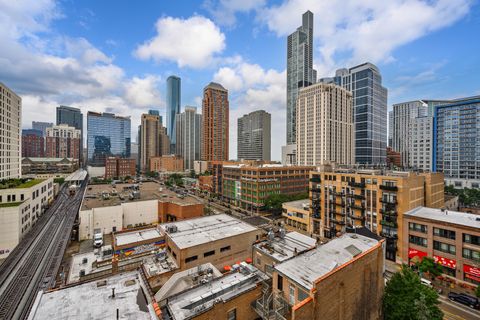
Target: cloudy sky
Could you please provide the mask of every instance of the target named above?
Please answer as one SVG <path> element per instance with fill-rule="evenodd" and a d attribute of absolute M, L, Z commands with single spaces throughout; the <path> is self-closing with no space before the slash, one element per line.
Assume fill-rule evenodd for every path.
<path fill-rule="evenodd" d="M 172 74 L 182 77 L 182 106 L 191 105 L 201 108 L 202 88 L 212 80 L 222 83 L 230 92 L 230 158 L 236 158 L 236 123 L 239 116 L 257 109 L 264 109 L 272 114 L 272 159 L 280 159 L 280 148 L 285 142 L 285 93 L 286 36 L 301 24 L 301 14 L 310 9 L 315 15 L 314 63 L 320 77 L 331 76 L 338 67 L 349 67 L 367 61 L 377 64 L 382 72 L 384 84 L 389 90 L 389 104 L 420 98 L 450 98 L 480 94 L 480 3 L 473 0 L 290 0 L 278 1 L 256 0 L 222 0 L 188 1 L 148 0 L 139 1 L 117 0 L 56 1 L 52 0 L 0 0 L 0 80 L 23 97 L 23 128 L 30 128 L 32 120 L 55 122 L 55 107 L 61 104 L 79 107 L 84 111 L 106 111 L 132 117 L 132 132 L 136 132 L 141 113 L 156 108 L 165 113 L 165 79 Z"/>

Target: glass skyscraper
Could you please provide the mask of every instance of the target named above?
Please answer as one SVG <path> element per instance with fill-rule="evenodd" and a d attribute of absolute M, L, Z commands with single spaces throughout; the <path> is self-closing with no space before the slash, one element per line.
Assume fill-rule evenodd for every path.
<path fill-rule="evenodd" d="M 131 122 L 130 117 L 123 117 L 117 116 L 111 113 L 98 113 L 89 111 L 87 115 L 87 146 L 88 164 L 92 166 L 105 166 L 105 159 L 110 156 L 118 156 L 124 158 L 130 158 L 131 138 Z"/>
<path fill-rule="evenodd" d="M 433 171 L 443 172 L 446 180 L 476 180 L 471 185 L 475 187 L 480 187 L 480 96 L 455 100 L 447 104 L 437 105 L 434 110 L 433 143 Z"/>
<path fill-rule="evenodd" d="M 287 144 L 295 144 L 296 140 L 296 103 L 299 89 L 306 87 L 316 82 L 316 70 L 313 69 L 313 14 L 310 10 L 302 14 L 302 25 L 294 32 L 288 36 L 287 43 L 287 124 Z"/>
<path fill-rule="evenodd" d="M 174 153 L 175 151 L 176 137 L 176 115 L 180 113 L 181 109 L 181 79 L 176 76 L 169 76 L 167 79 L 167 91 L 166 98 L 167 96 L 166 113 L 166 121 L 167 135 L 169 136 L 171 144 L 171 152 Z"/>
<path fill-rule="evenodd" d="M 387 120 L 388 116 L 387 107 L 387 98 L 388 92 L 386 88 L 382 86 L 382 78 L 379 69 L 374 65 L 370 63 L 366 63 L 347 69 L 338 69 L 334 78 L 329 78 L 321 79 L 322 82 L 334 82 L 352 92 L 353 97 L 355 132 L 355 162 L 359 164 L 365 164 L 382 165 L 386 163 L 387 130 Z"/>
<path fill-rule="evenodd" d="M 66 124 L 77 129 L 81 131 L 81 135 L 79 147 L 80 149 L 79 151 L 80 163 L 83 163 L 83 115 L 80 109 L 72 107 L 66 106 L 59 106 L 56 110 L 56 125 Z"/>

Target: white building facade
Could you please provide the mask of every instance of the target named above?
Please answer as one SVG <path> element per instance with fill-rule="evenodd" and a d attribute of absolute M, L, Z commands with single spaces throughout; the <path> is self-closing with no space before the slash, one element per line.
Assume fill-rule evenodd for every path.
<path fill-rule="evenodd" d="M 408 141 L 408 152 L 409 160 L 408 162 L 410 167 L 424 171 L 432 171 L 432 161 L 433 149 L 432 145 L 433 139 L 433 117 L 425 116 L 427 117 L 422 117 L 411 120 L 407 137 Z"/>

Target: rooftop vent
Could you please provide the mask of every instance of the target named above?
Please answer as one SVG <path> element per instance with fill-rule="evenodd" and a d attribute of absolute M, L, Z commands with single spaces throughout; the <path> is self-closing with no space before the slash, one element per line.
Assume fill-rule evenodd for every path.
<path fill-rule="evenodd" d="M 350 245 L 346 247 L 345 246 L 345 250 L 349 252 L 354 257 L 358 256 L 361 252 L 362 254 L 362 250 L 361 250 L 354 245 Z"/>

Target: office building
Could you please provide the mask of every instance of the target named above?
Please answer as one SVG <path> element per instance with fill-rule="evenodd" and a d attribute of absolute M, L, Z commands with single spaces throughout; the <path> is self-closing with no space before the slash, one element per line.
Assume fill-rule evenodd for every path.
<path fill-rule="evenodd" d="M 450 104 L 439 105 L 435 107 L 434 123 L 433 130 L 433 171 L 443 172 L 446 180 L 451 182 L 455 186 L 461 188 L 466 186 L 479 188 L 480 182 L 480 157 L 478 153 L 478 144 L 480 140 L 480 96 L 454 100 Z"/>
<path fill-rule="evenodd" d="M 177 114 L 179 114 L 181 110 L 181 79 L 176 76 L 169 76 L 167 79 L 167 89 L 166 118 L 166 122 L 167 134 L 170 139 L 171 148 L 170 148 L 172 152 L 175 152 L 176 138 L 176 120 Z"/>
<path fill-rule="evenodd" d="M 58 125 L 65 124 L 80 130 L 79 156 L 81 166 L 84 162 L 83 155 L 83 115 L 80 109 L 72 107 L 64 106 L 59 106 L 56 110 L 56 124 Z"/>
<path fill-rule="evenodd" d="M 411 167 L 409 151 L 410 149 L 410 140 L 408 135 L 410 131 L 410 127 L 413 120 L 417 118 L 427 116 L 428 112 L 428 107 L 427 103 L 421 100 L 415 100 L 417 101 L 412 101 L 395 104 L 393 106 L 393 113 L 392 118 L 393 122 L 392 127 L 392 149 L 400 153 L 401 157 L 401 162 L 404 167 Z"/>
<path fill-rule="evenodd" d="M 394 115 L 393 110 L 392 110 L 388 112 L 388 118 L 389 116 L 388 125 L 388 129 L 389 127 L 388 134 L 388 147 L 392 147 L 393 141 L 393 131 L 394 119 L 393 121 Z"/>
<path fill-rule="evenodd" d="M 46 151 L 45 153 L 46 157 L 55 158 L 71 158 L 80 160 L 81 156 L 79 152 L 80 150 L 79 146 L 81 142 L 81 131 L 71 126 L 65 124 L 61 124 L 46 129 Z"/>
<path fill-rule="evenodd" d="M 297 162 L 296 157 L 296 144 L 289 144 L 281 147 L 282 153 L 282 159 L 281 163 L 284 165 L 296 165 Z"/>
<path fill-rule="evenodd" d="M 421 117 L 411 120 L 408 134 L 406 136 L 408 141 L 409 153 L 408 151 L 409 159 L 409 166 L 415 169 L 425 171 L 432 171 L 433 167 L 433 161 L 432 163 L 433 155 L 433 117 L 429 116 Z"/>
<path fill-rule="evenodd" d="M 0 215 L 2 219 L 0 226 L 0 259 L 6 258 L 9 254 L 20 242 L 36 223 L 47 207 L 54 199 L 54 189 L 53 178 L 44 180 L 38 179 L 17 179 L 10 182 L 9 186 L 0 190 Z"/>
<path fill-rule="evenodd" d="M 299 92 L 297 101 L 296 124 L 297 128 L 296 151 L 297 164 L 314 166 L 332 163 L 347 165 L 353 165 L 355 160 L 354 149 L 354 130 L 352 100 L 352 94 L 345 89 L 335 84 L 320 83 L 301 89 Z"/>
<path fill-rule="evenodd" d="M 319 80 L 322 82 L 334 82 L 352 92 L 353 96 L 354 117 L 355 129 L 355 162 L 359 164 L 384 165 L 386 161 L 387 131 L 387 89 L 382 86 L 382 78 L 379 69 L 374 65 L 368 62 L 348 69 L 338 69 L 334 78 L 327 78 Z"/>
<path fill-rule="evenodd" d="M 123 117 L 110 113 L 100 113 L 89 111 L 87 115 L 87 152 L 89 165 L 93 167 L 104 167 L 106 158 L 112 156 L 117 156 L 123 158 L 130 158 L 131 122 L 130 117 Z"/>
<path fill-rule="evenodd" d="M 442 208 L 444 204 L 444 183 L 442 174 L 392 171 L 339 169 L 330 170 L 325 169 L 321 172 L 312 172 L 310 179 L 310 192 L 312 219 L 313 226 L 312 230 L 313 234 L 322 237 L 332 238 L 347 231 L 350 227 L 365 227 L 374 233 L 387 238 L 386 245 L 386 256 L 389 260 L 402 262 L 400 255 L 406 240 L 402 238 L 403 214 L 408 211 L 419 206 L 426 206 L 434 208 Z"/>
<path fill-rule="evenodd" d="M 298 93 L 301 88 L 306 87 L 316 82 L 316 70 L 313 69 L 313 12 L 307 11 L 302 16 L 302 25 L 294 32 L 288 36 L 287 43 L 287 115 L 286 119 L 287 131 L 287 144 L 295 144 L 296 140 L 296 104 Z"/>
<path fill-rule="evenodd" d="M 408 242 L 408 246 L 404 246 L 402 252 L 402 257 L 404 262 L 410 265 L 417 263 L 424 257 L 429 257 L 434 259 L 434 261 L 442 265 L 443 273 L 458 280 L 480 285 L 480 269 L 479 265 L 480 257 L 480 222 L 477 215 L 469 213 L 423 207 L 418 207 L 409 211 L 404 214 L 403 237 Z"/>
<path fill-rule="evenodd" d="M 21 128 L 22 100 L 18 95 L 2 83 L 0 81 L 0 129 L 0 149 L 2 152 L 0 170 L 0 180 L 6 179 L 17 178 L 21 177 Z"/>
<path fill-rule="evenodd" d="M 166 155 L 158 157 L 151 157 L 149 164 L 149 171 L 156 172 L 184 172 L 184 159 L 175 155 Z"/>
<path fill-rule="evenodd" d="M 308 190 L 308 180 L 310 170 L 314 170 L 314 166 L 285 166 L 278 164 L 257 164 L 242 163 L 238 164 L 224 164 L 222 174 L 222 186 L 221 193 L 225 201 L 252 212 L 258 212 L 264 209 L 266 199 L 271 195 L 279 194 L 292 195 L 306 193 Z"/>
<path fill-rule="evenodd" d="M 105 165 L 105 179 L 120 179 L 124 178 L 129 177 L 133 178 L 136 174 L 136 159 L 127 158 L 111 157 L 107 157 Z"/>
<path fill-rule="evenodd" d="M 162 123 L 162 118 L 158 114 L 158 112 L 151 111 L 147 114 L 142 114 L 139 137 L 140 141 L 140 169 L 144 172 L 148 171 L 150 164 L 150 158 L 169 154 L 170 144 L 165 128 Z"/>
<path fill-rule="evenodd" d="M 46 135 L 46 129 L 53 126 L 53 123 L 43 122 L 32 121 L 32 129 L 41 131 L 42 132 L 42 136 L 45 137 Z"/>
<path fill-rule="evenodd" d="M 22 157 L 44 157 L 45 151 L 45 139 L 42 131 L 34 129 L 22 129 Z"/>
<path fill-rule="evenodd" d="M 373 238 L 358 234 L 346 234 L 327 243 L 293 256 L 278 264 L 273 264 L 268 268 L 272 270 L 272 281 L 265 283 L 262 296 L 252 306 L 262 320 L 275 319 L 310 319 L 314 320 L 329 319 L 336 320 L 353 319 L 377 320 L 382 319 L 382 301 L 385 281 L 383 276 L 384 268 L 384 255 L 383 240 Z M 267 247 L 266 252 L 270 251 L 270 255 L 282 256 L 282 251 L 272 252 L 271 246 Z"/>
<path fill-rule="evenodd" d="M 200 160 L 201 154 L 202 120 L 202 115 L 197 113 L 197 107 L 185 107 L 184 112 L 176 115 L 176 154 L 183 158 L 185 170 L 194 170 L 194 162 Z"/>
<path fill-rule="evenodd" d="M 238 117 L 237 136 L 237 158 L 241 160 L 263 160 L 270 161 L 271 157 L 271 115 L 267 112 L 263 110 L 259 110 L 250 113 L 239 118 Z"/>
<path fill-rule="evenodd" d="M 204 88 L 204 94 L 202 104 L 202 155 L 201 160 L 212 161 L 224 161 L 229 159 L 229 110 L 228 91 L 222 85 L 212 82 Z"/>

